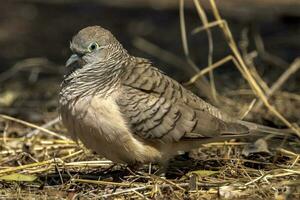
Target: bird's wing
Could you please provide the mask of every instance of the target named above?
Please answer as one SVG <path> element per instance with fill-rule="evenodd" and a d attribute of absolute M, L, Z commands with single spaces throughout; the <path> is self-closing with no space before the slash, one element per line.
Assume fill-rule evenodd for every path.
<path fill-rule="evenodd" d="M 159 139 L 165 142 L 172 141 L 177 141 L 184 139 L 207 138 L 248 133 L 248 129 L 244 126 L 230 121 L 231 119 L 224 120 L 227 116 L 214 107 L 184 88 L 177 82 L 164 74 L 156 68 L 152 66 L 148 60 L 138 58 L 134 58 L 129 64 L 125 66 L 121 77 L 122 93 L 117 101 L 120 109 L 127 121 L 129 126 L 135 134 L 147 139 Z"/>

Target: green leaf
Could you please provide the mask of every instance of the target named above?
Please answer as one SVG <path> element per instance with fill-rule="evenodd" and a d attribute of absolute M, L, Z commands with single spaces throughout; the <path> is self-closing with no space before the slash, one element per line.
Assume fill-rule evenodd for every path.
<path fill-rule="evenodd" d="M 187 174 L 189 176 L 193 174 L 195 174 L 199 176 L 204 177 L 219 173 L 219 171 L 202 170 L 195 170 L 197 171 L 192 171 Z"/>
<path fill-rule="evenodd" d="M 8 181 L 12 181 L 27 182 L 31 182 L 37 179 L 37 177 L 32 175 L 27 175 L 16 173 L 12 173 L 14 174 L 5 175 L 0 177 L 0 180 Z"/>

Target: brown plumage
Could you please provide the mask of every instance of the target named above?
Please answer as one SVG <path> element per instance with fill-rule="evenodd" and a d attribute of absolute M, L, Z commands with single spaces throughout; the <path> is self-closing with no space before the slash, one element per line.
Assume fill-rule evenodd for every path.
<path fill-rule="evenodd" d="M 69 71 L 65 77 L 60 94 L 60 110 L 63 122 L 67 128 L 71 137 L 75 140 L 79 139 L 89 148 L 116 162 L 129 163 L 127 164 L 154 162 L 164 163 L 179 151 L 187 151 L 207 142 L 224 140 L 247 135 L 253 131 L 278 132 L 277 130 L 231 118 L 227 115 L 198 97 L 156 68 L 148 60 L 131 56 L 126 51 L 110 32 L 99 26 L 92 26 L 82 30 L 72 39 L 71 48 L 74 54 L 67 62 L 67 67 Z"/>

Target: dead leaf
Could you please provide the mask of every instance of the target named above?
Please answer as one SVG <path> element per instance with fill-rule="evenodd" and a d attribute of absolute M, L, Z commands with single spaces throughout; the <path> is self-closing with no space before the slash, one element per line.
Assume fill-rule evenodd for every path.
<path fill-rule="evenodd" d="M 12 173 L 14 174 L 5 175 L 0 177 L 0 180 L 7 181 L 11 181 L 26 182 L 31 182 L 37 179 L 37 177 L 32 175 L 28 175 L 16 173 Z"/>
<path fill-rule="evenodd" d="M 8 90 L 0 94 L 0 105 L 5 106 L 11 106 L 18 97 L 19 95 L 19 93 L 15 91 L 11 90 Z"/>
<path fill-rule="evenodd" d="M 197 171 L 192 171 L 186 174 L 188 176 L 193 175 L 191 174 L 195 174 L 201 177 L 205 177 L 215 174 L 219 173 L 219 171 L 202 170 L 195 170 Z"/>
<path fill-rule="evenodd" d="M 226 199 L 232 199 L 236 198 L 235 199 L 240 197 L 243 196 L 242 190 L 240 190 L 233 186 L 229 185 L 230 186 L 223 186 L 219 188 L 219 192 L 220 196 Z"/>
<path fill-rule="evenodd" d="M 246 146 L 245 147 L 242 152 L 242 155 L 246 156 L 246 157 L 250 155 L 250 154 L 261 153 L 266 153 L 270 154 L 270 151 L 269 151 L 267 142 L 263 139 L 258 139 L 254 144 L 250 144 Z"/>

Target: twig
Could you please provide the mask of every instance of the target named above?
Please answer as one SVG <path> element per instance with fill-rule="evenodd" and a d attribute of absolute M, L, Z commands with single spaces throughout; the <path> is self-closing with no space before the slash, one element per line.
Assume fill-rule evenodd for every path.
<path fill-rule="evenodd" d="M 300 154 L 297 154 L 288 150 L 282 148 L 278 148 L 277 150 L 282 153 L 286 155 L 298 157 L 296 156 L 300 156 Z"/>
<path fill-rule="evenodd" d="M 45 128 L 45 129 L 52 126 L 60 121 L 60 119 L 61 118 L 57 117 L 56 118 L 52 120 L 41 126 L 41 128 Z M 30 132 L 25 136 L 28 138 L 33 137 L 33 136 L 38 134 L 40 131 L 39 129 L 35 130 L 34 130 Z"/>
<path fill-rule="evenodd" d="M 2 114 L 0 114 L 0 118 L 1 118 L 12 121 L 22 124 L 29 127 L 37 129 L 43 132 L 48 134 L 59 138 L 65 140 L 69 140 L 64 136 L 60 135 L 54 132 L 44 128 L 22 120 L 9 116 Z"/>
<path fill-rule="evenodd" d="M 243 120 L 249 113 L 252 109 L 255 104 L 257 99 L 253 99 L 248 107 L 248 108 L 244 113 L 240 119 Z"/>
<path fill-rule="evenodd" d="M 112 161 L 106 160 L 101 160 L 97 161 L 84 161 L 72 162 L 66 163 L 63 165 L 68 166 L 82 166 L 80 167 L 85 166 L 103 166 L 112 165 L 113 163 Z"/>
<path fill-rule="evenodd" d="M 0 82 L 3 82 L 11 78 L 15 75 L 22 70 L 29 70 L 32 72 L 34 72 L 36 70 L 40 71 L 46 68 L 47 66 L 50 70 L 52 69 L 51 73 L 57 73 L 57 70 L 53 70 L 52 67 L 48 67 L 51 65 L 53 65 L 48 59 L 41 57 L 35 57 L 33 58 L 29 58 L 22 60 L 19 62 L 18 62 L 8 70 L 0 74 Z"/>
<path fill-rule="evenodd" d="M 221 24 L 225 23 L 225 20 L 221 20 L 219 21 L 215 21 L 207 23 L 205 26 L 201 26 L 194 29 L 194 31 L 193 29 L 191 33 L 194 34 L 196 34 L 200 32 L 210 28 L 217 27 Z"/>
<path fill-rule="evenodd" d="M 300 169 L 298 169 L 298 171 L 290 169 L 282 169 L 285 171 L 296 174 L 300 175 Z"/>
<path fill-rule="evenodd" d="M 293 168 L 298 161 L 299 161 L 300 157 L 300 155 L 298 155 L 290 166 L 290 168 Z"/>
<path fill-rule="evenodd" d="M 213 40 L 211 31 L 209 28 L 205 28 L 206 31 L 208 39 L 208 66 L 212 65 L 213 61 Z M 208 22 L 209 23 L 205 12 L 198 0 L 194 0 L 194 4 L 195 6 L 201 21 L 202 21 L 204 27 L 208 26 Z M 217 101 L 218 103 L 217 94 L 217 93 L 215 85 L 213 70 L 210 70 L 209 73 L 211 87 L 212 95 L 216 103 Z"/>
<path fill-rule="evenodd" d="M 142 194 L 135 190 L 131 191 L 136 194 L 140 197 L 147 200 L 150 199 L 146 197 Z"/>
<path fill-rule="evenodd" d="M 141 50 L 147 53 L 160 59 L 161 60 L 174 66 L 181 70 L 187 70 L 190 76 L 191 75 L 195 73 L 195 70 L 190 68 L 185 69 L 187 68 L 185 66 L 189 64 L 176 55 L 164 49 L 163 49 L 157 45 L 143 38 L 139 37 L 138 37 L 133 40 L 133 45 L 140 50 Z"/>
<path fill-rule="evenodd" d="M 111 194 L 106 194 L 102 195 L 102 198 L 105 198 L 118 195 L 128 193 L 135 191 L 138 191 L 152 188 L 152 186 L 150 185 L 148 186 L 142 186 L 133 188 L 127 189 L 121 191 L 115 192 Z"/>
<path fill-rule="evenodd" d="M 190 65 L 190 63 L 189 50 L 188 46 L 186 30 L 185 22 L 184 7 L 184 0 L 179 0 L 179 8 L 180 22 L 180 26 L 182 42 L 184 53 Z M 191 64 L 191 67 L 194 68 L 195 71 L 198 71 L 198 68 L 193 64 Z"/>
<path fill-rule="evenodd" d="M 260 88 L 255 80 L 249 71 L 239 52 L 236 44 L 234 40 L 231 32 L 227 24 L 228 23 L 225 23 L 220 25 L 227 40 L 228 44 L 232 51 L 234 55 L 246 76 L 247 77 L 246 79 L 256 95 L 260 98 L 268 109 L 284 123 L 295 132 L 298 137 L 300 137 L 300 131 L 283 116 L 270 104 L 267 98 L 264 94 L 261 88 Z M 217 20 L 221 20 L 221 17 L 217 8 L 214 0 L 210 0 L 210 3 L 212 7 L 213 13 L 215 17 Z"/>
<path fill-rule="evenodd" d="M 261 36 L 256 32 L 254 32 L 254 42 L 259 55 L 260 55 L 261 58 L 267 62 L 272 64 L 281 68 L 285 68 L 286 69 L 289 65 L 289 63 L 288 63 L 284 60 L 283 59 L 271 54 L 265 50 L 264 43 Z"/>
<path fill-rule="evenodd" d="M 162 181 L 174 186 L 183 191 L 185 191 L 187 190 L 183 188 L 179 185 L 169 180 L 152 174 L 149 175 L 145 175 L 148 176 L 150 176 L 151 177 Z"/>
<path fill-rule="evenodd" d="M 179 8 L 180 22 L 180 26 L 182 42 L 184 53 L 187 61 L 190 67 L 196 72 L 200 71 L 199 70 L 199 69 L 190 57 L 189 55 L 189 51 L 187 37 L 185 22 L 184 7 L 184 0 L 179 0 Z M 218 104 L 219 103 L 215 101 L 215 98 L 214 98 L 212 93 L 210 92 L 205 92 L 208 94 L 206 94 L 209 99 L 216 104 Z"/>
<path fill-rule="evenodd" d="M 215 142 L 213 143 L 204 144 L 201 146 L 205 147 L 220 146 L 238 146 L 247 145 L 250 143 L 242 142 Z"/>
<path fill-rule="evenodd" d="M 270 98 L 276 91 L 282 87 L 282 86 L 289 78 L 289 77 L 295 73 L 296 73 L 296 71 L 300 69 L 300 58 L 298 58 L 294 60 L 294 61 L 290 66 L 277 80 L 267 92 L 266 94 L 266 98 Z M 255 107 L 254 108 L 256 111 L 260 109 L 263 104 L 263 101 L 260 99 L 257 103 Z"/>
<path fill-rule="evenodd" d="M 28 165 L 23 165 L 15 167 L 8 168 L 3 170 L 0 170 L 0 174 L 9 173 L 9 172 L 13 172 L 30 168 L 42 166 L 54 163 L 57 163 L 58 158 L 53 158 L 55 159 L 52 159 L 36 163 L 26 164 Z M 83 151 L 84 150 L 80 150 L 78 151 L 73 153 L 69 155 L 65 156 L 61 158 L 58 159 L 61 160 L 62 160 L 70 158 L 82 153 Z"/>
<path fill-rule="evenodd" d="M 141 185 L 140 184 L 130 183 L 121 182 L 123 183 L 114 182 L 106 181 L 97 180 L 81 179 L 73 179 L 70 181 L 74 182 L 87 183 L 101 185 L 117 186 L 128 187 L 137 185 Z"/>
<path fill-rule="evenodd" d="M 221 66 L 225 63 L 231 60 L 232 60 L 233 57 L 229 55 L 215 63 L 203 69 L 197 73 L 186 83 L 183 85 L 190 85 L 192 84 L 199 79 L 199 78 L 212 70 Z"/>
<path fill-rule="evenodd" d="M 256 81 L 259 85 L 264 91 L 265 92 L 267 92 L 269 89 L 268 85 L 265 83 L 257 71 L 255 65 L 254 67 L 253 59 L 258 55 L 257 51 L 253 51 L 249 53 L 248 52 L 249 41 L 248 36 L 248 28 L 246 28 L 242 30 L 240 45 L 243 58 L 244 58 L 245 62 L 249 68 L 251 73 L 252 73 L 253 79 L 254 77 Z"/>

